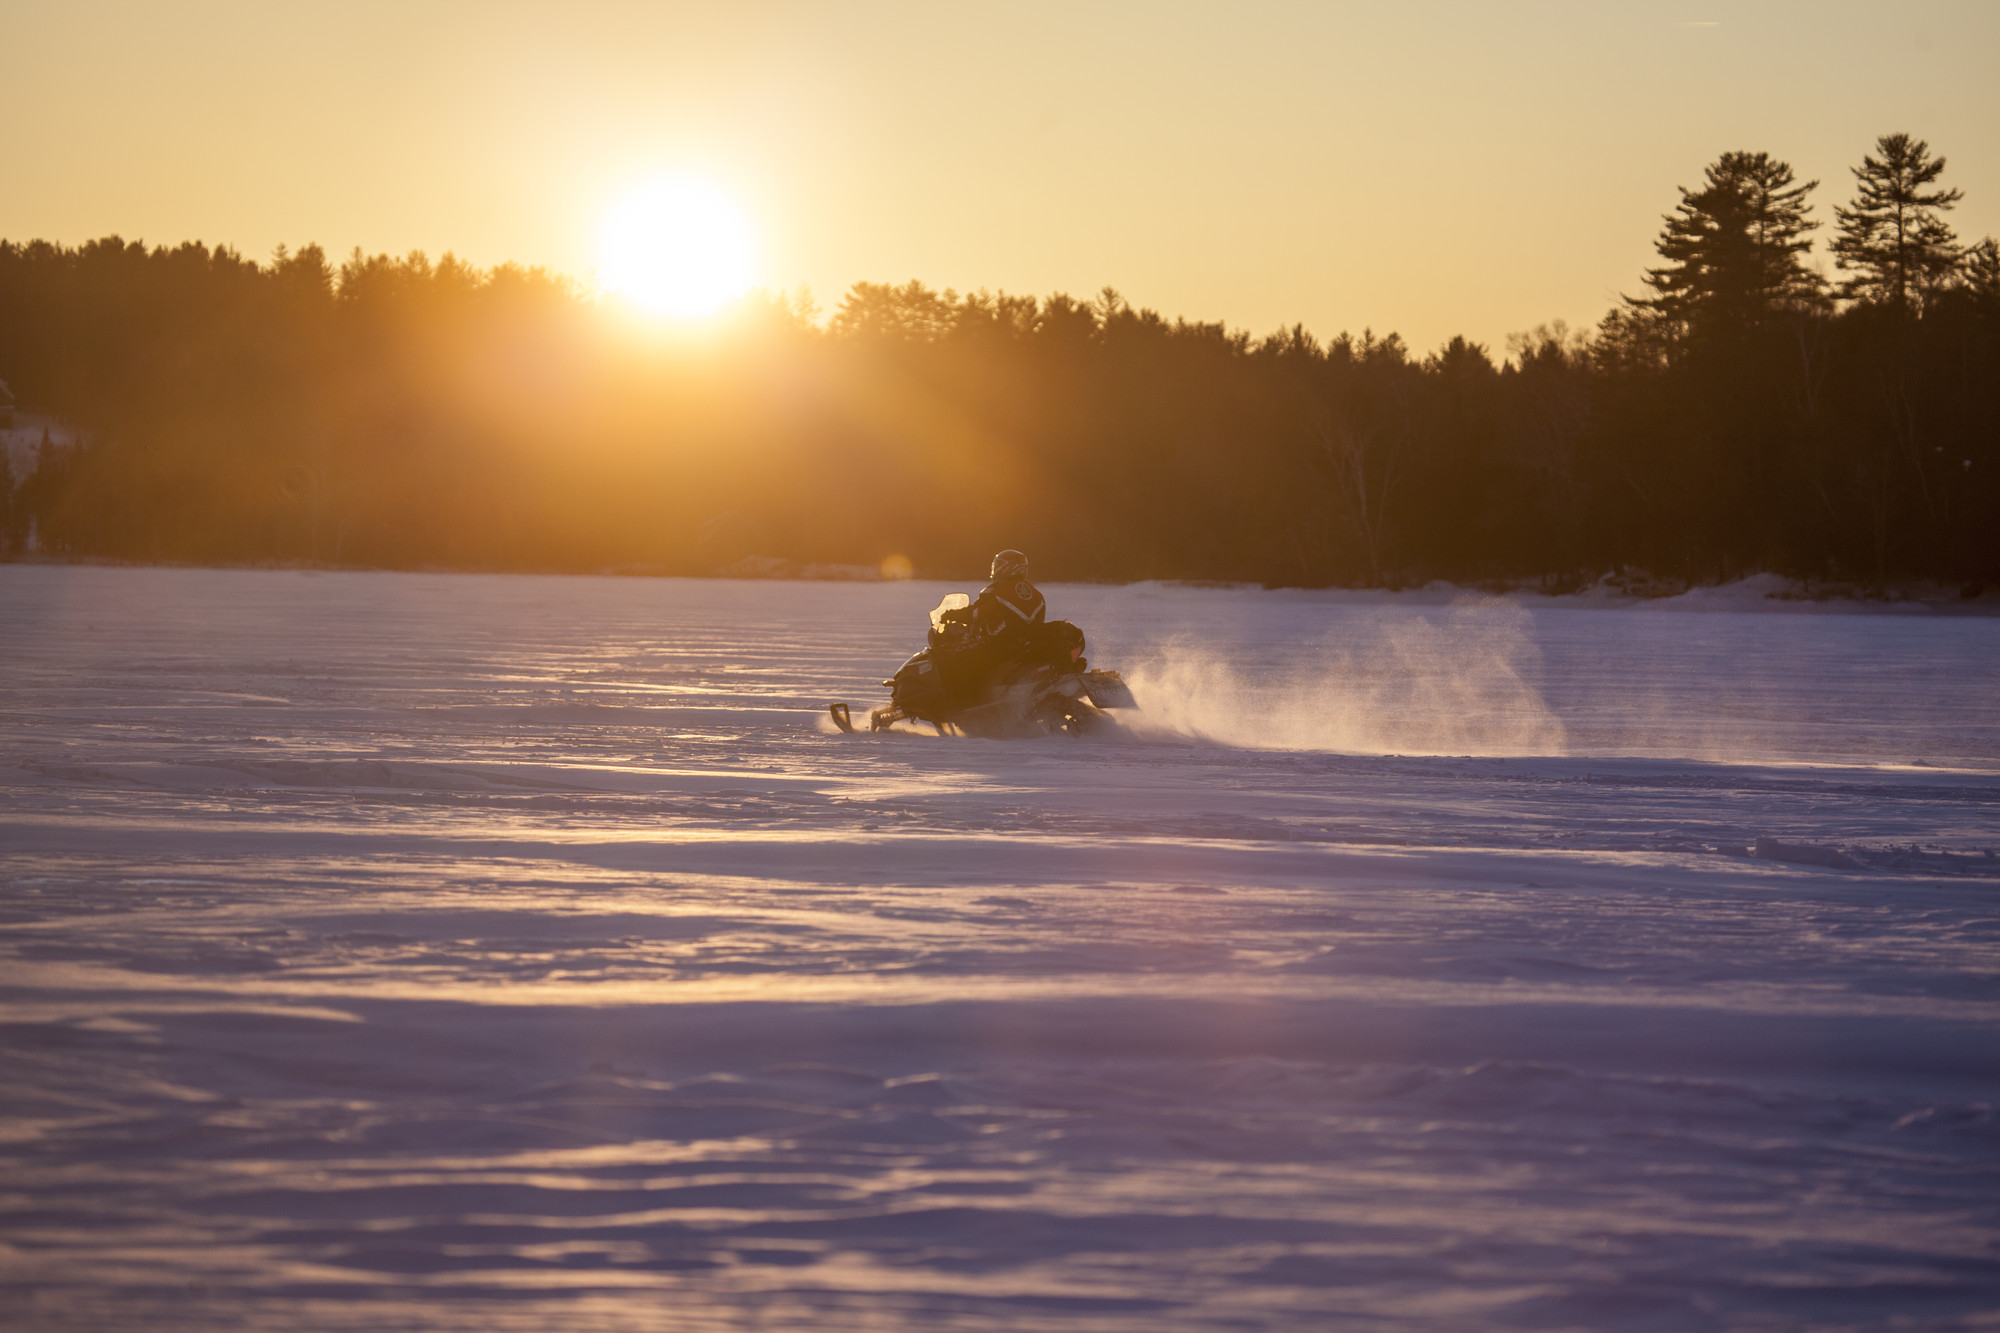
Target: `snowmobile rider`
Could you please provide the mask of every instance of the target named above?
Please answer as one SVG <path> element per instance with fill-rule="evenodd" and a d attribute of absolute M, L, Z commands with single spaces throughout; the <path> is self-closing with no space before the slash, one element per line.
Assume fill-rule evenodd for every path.
<path fill-rule="evenodd" d="M 999 552 L 992 559 L 988 585 L 980 592 L 972 607 L 974 632 L 983 640 L 1005 639 L 1020 647 L 1044 623 L 1046 607 L 1044 596 L 1029 580 L 1028 559 L 1021 551 L 1009 549 Z"/>
<path fill-rule="evenodd" d="M 951 692 L 970 702 L 1003 664 L 1029 647 L 1034 634 L 1045 622 L 1046 604 L 1042 593 L 1030 582 L 1027 557 L 1017 550 L 1006 550 L 994 555 L 990 570 L 990 582 L 978 595 L 969 611 L 970 641 L 939 663 Z"/>

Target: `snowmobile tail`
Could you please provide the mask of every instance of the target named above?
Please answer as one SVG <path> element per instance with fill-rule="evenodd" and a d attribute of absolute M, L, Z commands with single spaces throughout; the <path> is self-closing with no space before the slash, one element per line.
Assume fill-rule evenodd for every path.
<path fill-rule="evenodd" d="M 1129 687 L 1117 671 L 1100 669 L 1083 672 L 1080 677 L 1084 692 L 1092 703 L 1101 709 L 1124 708 L 1137 708 L 1137 703 Z"/>

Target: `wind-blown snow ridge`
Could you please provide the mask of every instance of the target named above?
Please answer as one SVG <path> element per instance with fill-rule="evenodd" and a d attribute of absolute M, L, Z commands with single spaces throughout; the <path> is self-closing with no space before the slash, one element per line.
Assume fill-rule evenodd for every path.
<path fill-rule="evenodd" d="M 1668 613 L 1520 601 L 1147 587 L 1051 589 L 1052 610 L 1087 627 L 1093 660 L 1128 669 L 1146 706 L 1132 741 L 1002 743 L 825 734 L 824 702 L 874 703 L 939 587 L 12 567 L 0 586 L 0 1326 L 25 1328 L 682 1329 L 1963 1328 L 2000 1313 L 2000 913 L 2000 622 L 1987 617 Z"/>

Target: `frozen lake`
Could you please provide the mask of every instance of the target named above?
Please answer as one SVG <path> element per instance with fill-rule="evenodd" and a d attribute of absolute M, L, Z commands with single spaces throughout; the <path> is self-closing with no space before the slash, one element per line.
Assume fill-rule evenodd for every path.
<path fill-rule="evenodd" d="M 1126 669 L 1146 707 L 1136 735 L 1079 743 L 834 735 L 823 704 L 871 706 L 947 587 L 0 566 L 0 1326 L 25 1329 L 888 1330 L 1967 1328 L 2000 1317 L 2000 618 L 1799 608 L 1723 592 L 1636 606 L 1408 595 L 1051 586 L 1051 611 L 1086 626 L 1094 663 Z"/>

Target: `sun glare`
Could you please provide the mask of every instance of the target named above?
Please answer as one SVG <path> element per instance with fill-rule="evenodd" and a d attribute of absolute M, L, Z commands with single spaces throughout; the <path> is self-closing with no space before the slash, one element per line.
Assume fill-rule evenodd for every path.
<path fill-rule="evenodd" d="M 752 246 L 748 223 L 723 194 L 693 181 L 655 184 L 630 194 L 608 217 L 600 239 L 599 274 L 603 288 L 656 315 L 684 318 L 711 314 L 746 291 L 752 283 Z"/>

